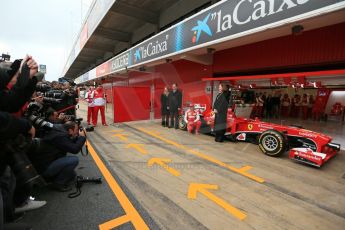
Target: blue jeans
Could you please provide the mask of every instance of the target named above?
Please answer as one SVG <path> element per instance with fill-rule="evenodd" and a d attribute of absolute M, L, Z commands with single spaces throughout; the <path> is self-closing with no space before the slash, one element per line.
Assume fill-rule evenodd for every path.
<path fill-rule="evenodd" d="M 48 167 L 43 174 L 44 177 L 52 180 L 52 182 L 58 184 L 63 185 L 67 184 L 75 179 L 76 175 L 75 170 L 79 162 L 79 161 L 78 157 L 74 156 L 67 156 L 58 159 L 52 162 Z"/>

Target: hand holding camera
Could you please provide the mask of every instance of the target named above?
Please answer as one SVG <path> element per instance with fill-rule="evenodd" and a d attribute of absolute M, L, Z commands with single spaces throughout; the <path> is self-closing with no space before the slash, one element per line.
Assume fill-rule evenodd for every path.
<path fill-rule="evenodd" d="M 26 55 L 24 59 L 23 59 L 21 63 L 20 72 L 22 71 L 22 68 L 25 63 L 26 63 L 26 64 L 30 70 L 30 79 L 35 76 L 35 75 L 38 71 L 38 65 L 36 61 L 31 57 L 33 56 L 27 55 Z"/>

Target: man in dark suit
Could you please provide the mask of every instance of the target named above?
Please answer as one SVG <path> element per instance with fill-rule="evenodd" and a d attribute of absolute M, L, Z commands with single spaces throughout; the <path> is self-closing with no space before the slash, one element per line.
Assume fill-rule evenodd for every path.
<path fill-rule="evenodd" d="M 181 110 L 182 100 L 182 93 L 179 91 L 176 83 L 175 82 L 172 86 L 172 91 L 173 92 L 169 93 L 168 100 L 168 108 L 170 112 L 170 123 L 169 128 L 175 127 L 175 129 L 178 129 L 178 123 L 179 111 Z"/>
<path fill-rule="evenodd" d="M 227 123 L 227 115 L 228 105 L 229 105 L 225 95 L 226 89 L 226 88 L 222 82 L 219 86 L 219 93 L 217 96 L 213 106 L 213 111 L 215 115 L 215 128 L 214 126 L 216 138 L 215 139 L 216 142 L 223 142 L 224 138 L 224 135 L 226 131 Z"/>
<path fill-rule="evenodd" d="M 162 125 L 164 127 L 168 127 L 169 125 L 169 116 L 168 101 L 169 91 L 167 87 L 166 88 L 165 86 L 164 91 L 161 96 L 161 107 Z"/>

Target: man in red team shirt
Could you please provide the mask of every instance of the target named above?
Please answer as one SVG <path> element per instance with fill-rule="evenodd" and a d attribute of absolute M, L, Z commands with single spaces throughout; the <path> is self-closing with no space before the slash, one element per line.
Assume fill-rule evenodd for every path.
<path fill-rule="evenodd" d="M 190 104 L 190 109 L 188 109 L 185 113 L 184 119 L 187 125 L 187 129 L 189 133 L 192 133 L 195 128 L 195 134 L 199 135 L 199 131 L 201 126 L 200 115 L 198 111 L 194 106 L 193 104 Z"/>
<path fill-rule="evenodd" d="M 105 103 L 106 103 L 104 90 L 102 85 L 99 85 L 94 92 L 94 108 L 93 125 L 95 126 L 97 125 L 98 115 L 98 113 L 99 109 L 101 113 L 102 123 L 103 126 L 108 126 L 105 119 Z"/>

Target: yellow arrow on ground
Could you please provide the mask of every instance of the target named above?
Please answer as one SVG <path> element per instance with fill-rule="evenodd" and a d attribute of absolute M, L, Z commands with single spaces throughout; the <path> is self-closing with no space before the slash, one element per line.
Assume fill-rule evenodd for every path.
<path fill-rule="evenodd" d="M 188 193 L 188 198 L 191 199 L 195 199 L 197 198 L 197 194 L 198 192 L 202 194 L 218 205 L 220 206 L 238 219 L 243 220 L 246 218 L 246 214 L 245 214 L 225 201 L 208 191 L 209 190 L 218 190 L 218 185 L 204 184 L 191 183 L 189 186 Z"/>
<path fill-rule="evenodd" d="M 139 152 L 145 155 L 147 154 L 147 151 L 143 148 L 143 144 L 136 144 L 130 143 L 132 144 L 129 144 L 125 147 L 128 148 L 133 148 L 137 150 Z"/>
<path fill-rule="evenodd" d="M 112 135 L 113 137 L 117 137 L 122 140 L 126 141 L 127 140 L 127 136 L 129 135 L 123 134 L 119 134 L 121 133 Z"/>
<path fill-rule="evenodd" d="M 170 173 L 175 176 L 180 176 L 180 172 L 172 168 L 167 165 L 169 163 L 173 161 L 171 159 L 157 158 L 151 158 L 148 162 L 148 166 L 151 167 L 155 164 L 157 164 L 159 165 L 165 169 Z"/>

